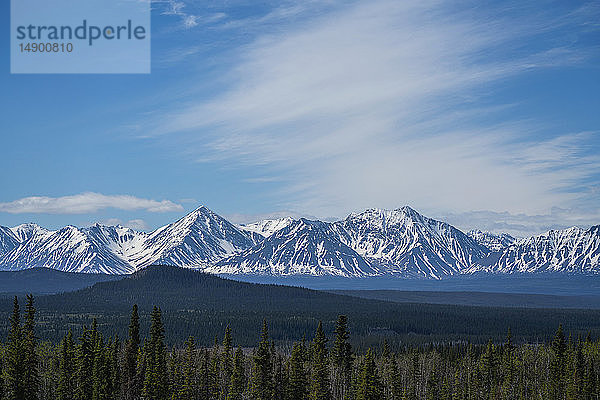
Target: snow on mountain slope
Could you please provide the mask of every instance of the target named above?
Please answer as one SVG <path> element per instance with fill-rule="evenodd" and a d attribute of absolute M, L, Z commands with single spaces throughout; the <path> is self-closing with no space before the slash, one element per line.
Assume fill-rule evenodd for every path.
<path fill-rule="evenodd" d="M 107 248 L 105 239 L 99 235 L 89 235 L 90 228 L 79 228 L 72 226 L 68 226 L 57 231 L 38 234 L 31 236 L 17 247 L 0 257 L 0 268 L 7 270 L 16 270 L 37 267 L 48 267 L 67 272 L 80 272 L 118 274 L 130 273 L 134 271 L 127 261 L 122 259 Z"/>
<path fill-rule="evenodd" d="M 36 235 L 44 235 L 50 233 L 47 229 L 43 228 L 36 224 L 32 223 L 25 223 L 27 224 L 22 224 L 12 228 L 10 228 L 19 242 L 24 242 L 32 237 Z"/>
<path fill-rule="evenodd" d="M 118 257 L 130 263 L 133 257 L 145 249 L 145 242 L 148 236 L 146 233 L 133 230 L 133 229 L 121 226 L 108 226 L 96 224 L 91 227 L 84 230 L 90 239 L 104 246 Z"/>
<path fill-rule="evenodd" d="M 468 269 L 468 273 L 480 272 L 503 273 L 522 273 L 555 272 L 596 274 L 600 273 L 600 224 L 587 230 L 574 227 L 563 230 L 552 230 L 540 235 L 521 240 Z"/>
<path fill-rule="evenodd" d="M 202 206 L 187 215 L 176 222 L 160 228 L 148 235 L 143 244 L 143 248 L 138 252 L 130 256 L 129 260 L 138 269 L 151 264 L 165 264 L 195 268 L 200 268 L 225 257 L 248 248 L 254 244 L 249 235 L 241 231 L 237 227 L 207 208 Z"/>
<path fill-rule="evenodd" d="M 439 279 L 445 276 L 457 274 L 488 253 L 488 249 L 480 245 L 462 232 L 448 224 L 425 217 L 410 207 L 406 206 L 395 210 L 369 209 L 362 213 L 349 215 L 345 220 L 335 223 L 336 230 L 343 242 L 363 256 L 373 265 L 379 265 L 379 269 L 394 275 Z"/>
<path fill-rule="evenodd" d="M 21 226 L 14 228 L 24 240 L 7 252 L 0 255 L 0 269 L 14 270 L 38 267 L 47 267 L 69 272 L 79 272 L 121 274 L 130 273 L 151 264 L 166 264 L 197 268 L 249 247 L 254 244 L 248 236 L 226 220 L 204 207 L 200 207 L 176 222 L 148 234 L 119 226 L 105 226 L 96 224 L 88 228 L 67 227 L 55 232 L 47 231 L 36 226 Z"/>
<path fill-rule="evenodd" d="M 14 270 L 39 267 L 55 268 L 63 271 L 118 274 L 130 273 L 151 264 L 166 264 L 199 269 L 216 273 L 241 274 L 305 275 L 359 277 L 385 275 L 439 279 L 451 275 L 481 272 L 489 273 L 542 272 L 600 273 L 600 225 L 586 230 L 575 228 L 556 231 L 517 241 L 508 235 L 497 235 L 476 231 L 466 234 L 448 224 L 425 217 L 409 207 L 391 210 L 370 209 L 334 223 L 288 218 L 264 221 L 237 227 L 205 207 L 200 207 L 177 221 L 149 233 L 138 232 L 125 227 L 96 225 L 86 228 L 67 227 L 52 232 L 31 223 L 11 228 L 0 227 L 0 270 Z"/>
<path fill-rule="evenodd" d="M 220 261 L 213 267 L 206 268 L 208 272 L 238 274 L 252 274 L 295 275 L 300 274 L 320 276 L 329 275 L 351 277 L 375 275 L 379 272 L 370 266 L 360 255 L 339 240 L 331 224 L 319 221 L 311 221 L 303 218 L 289 224 L 284 228 L 276 231 L 254 247 Z"/>
<path fill-rule="evenodd" d="M 505 233 L 496 234 L 489 232 L 483 232 L 479 230 L 471 230 L 466 234 L 474 240 L 479 244 L 484 246 L 492 251 L 499 251 L 515 243 L 517 239 L 510 235 Z"/>
<path fill-rule="evenodd" d="M 257 233 L 263 237 L 268 237 L 275 232 L 280 230 L 286 227 L 291 224 L 294 220 L 290 217 L 283 217 L 285 218 L 271 219 L 267 219 L 259 221 L 254 223 L 246 224 L 240 224 L 239 228 L 244 231 Z"/>
<path fill-rule="evenodd" d="M 0 258 L 4 254 L 10 251 L 19 245 L 19 241 L 14 234 L 11 229 L 6 227 L 0 226 Z"/>

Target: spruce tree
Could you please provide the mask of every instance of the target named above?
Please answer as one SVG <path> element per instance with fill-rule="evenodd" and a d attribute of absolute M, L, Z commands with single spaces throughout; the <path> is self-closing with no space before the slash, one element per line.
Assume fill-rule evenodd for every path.
<path fill-rule="evenodd" d="M 371 349 L 368 349 L 367 353 L 361 367 L 358 378 L 355 400 L 383 400 L 383 396 L 381 384 L 378 377 L 374 357 Z"/>
<path fill-rule="evenodd" d="M 233 358 L 232 349 L 232 340 L 231 329 L 227 324 L 222 344 L 223 348 L 221 354 L 221 363 L 220 370 L 221 374 L 220 385 L 221 398 L 225 398 L 228 391 L 229 386 L 232 372 L 232 356 Z"/>
<path fill-rule="evenodd" d="M 235 354 L 233 361 L 233 368 L 228 391 L 227 400 L 242 400 L 242 396 L 246 385 L 246 381 L 244 365 L 244 355 L 242 349 L 238 348 Z"/>
<path fill-rule="evenodd" d="M 211 389 L 210 366 L 210 354 L 208 350 L 204 349 L 202 353 L 202 359 L 199 377 L 200 400 L 210 400 Z"/>
<path fill-rule="evenodd" d="M 326 343 L 327 342 L 321 320 L 319 322 L 316 333 L 313 341 L 311 367 L 311 374 L 310 391 L 309 396 L 311 400 L 327 400 L 331 398 L 329 383 L 329 373 Z"/>
<path fill-rule="evenodd" d="M 294 343 L 290 357 L 288 361 L 288 381 L 287 394 L 286 398 L 289 400 L 306 400 L 308 395 L 308 383 L 307 374 L 304 365 L 304 350 L 300 343 Z"/>
<path fill-rule="evenodd" d="M 584 399 L 589 400 L 593 399 L 596 394 L 597 389 L 596 388 L 596 372 L 594 366 L 594 360 L 590 356 L 587 362 L 585 374 L 584 379 Z"/>
<path fill-rule="evenodd" d="M 92 327 L 89 334 L 90 338 L 91 356 L 92 363 L 91 370 L 91 400 L 106 400 L 110 394 L 110 379 L 111 375 L 110 370 L 110 355 L 108 350 L 105 346 L 102 334 L 99 332 L 97 320 L 94 318 L 92 323 Z"/>
<path fill-rule="evenodd" d="M 8 341 L 5 356 L 5 366 L 3 371 L 4 379 L 4 392 L 5 400 L 21 400 L 25 398 L 24 374 L 25 376 L 24 367 L 23 339 L 22 329 L 20 321 L 20 310 L 17 296 L 15 296 L 13 302 L 13 311 L 10 320 L 10 328 L 8 336 Z"/>
<path fill-rule="evenodd" d="M 179 399 L 184 400 L 193 400 L 197 398 L 196 393 L 196 376 L 195 359 L 196 347 L 194 337 L 189 337 L 185 343 L 186 351 L 185 349 L 184 362 L 182 372 L 182 383 L 179 392 Z"/>
<path fill-rule="evenodd" d="M 389 347 L 388 341 L 384 338 L 382 347 L 381 364 L 381 377 L 383 385 L 383 396 L 385 399 L 389 399 L 393 398 L 394 375 L 398 372 L 394 370 L 395 362 Z"/>
<path fill-rule="evenodd" d="M 350 385 L 353 358 L 351 346 L 349 342 L 349 335 L 347 323 L 347 316 L 341 315 L 337 318 L 336 328 L 334 332 L 335 338 L 331 354 L 333 367 L 332 375 L 333 379 L 333 399 L 340 400 L 344 399 L 347 390 Z"/>
<path fill-rule="evenodd" d="M 144 397 L 154 400 L 166 400 L 168 397 L 168 385 L 166 355 L 166 347 L 164 341 L 164 327 L 162 321 L 160 308 L 154 306 L 151 316 L 150 338 L 147 351 L 145 348 L 146 364 L 146 368 L 143 389 L 143 393 Z"/>
<path fill-rule="evenodd" d="M 421 377 L 421 372 L 419 360 L 419 353 L 415 350 L 413 350 L 411 355 L 410 370 L 410 379 L 408 387 L 406 390 L 406 394 L 405 396 L 406 400 L 416 400 L 419 392 L 419 384 Z"/>
<path fill-rule="evenodd" d="M 398 400 L 402 399 L 403 390 L 402 379 L 401 373 L 396 359 L 392 357 L 390 365 L 390 369 L 391 387 L 390 389 L 391 393 L 391 399 Z"/>
<path fill-rule="evenodd" d="M 220 398 L 220 392 L 221 388 L 220 381 L 220 370 L 221 360 L 219 352 L 219 348 L 218 339 L 215 335 L 213 349 L 211 353 L 210 372 L 210 398 L 217 400 Z"/>
<path fill-rule="evenodd" d="M 74 398 L 75 385 L 74 384 L 76 367 L 75 362 L 75 351 L 72 331 L 70 329 L 62 340 L 60 346 L 60 355 L 58 369 L 58 377 L 57 400 L 73 400 Z"/>
<path fill-rule="evenodd" d="M 116 335 L 109 350 L 110 352 L 109 360 L 110 362 L 110 388 L 109 386 L 110 393 L 109 398 L 116 400 L 120 398 L 121 378 L 121 364 L 120 360 L 121 344 L 118 335 Z"/>
<path fill-rule="evenodd" d="M 22 338 L 23 342 L 24 370 L 24 400 L 37 400 L 40 387 L 40 379 L 38 370 L 37 343 L 35 335 L 35 311 L 33 295 L 29 294 L 27 300 Z"/>
<path fill-rule="evenodd" d="M 99 341 L 101 341 L 101 337 L 99 332 L 98 330 L 98 326 L 97 319 L 93 318 L 92 324 L 90 332 L 90 337 L 92 349 L 95 349 Z"/>
<path fill-rule="evenodd" d="M 502 358 L 502 373 L 503 377 L 502 388 L 503 396 L 506 398 L 514 398 L 516 395 L 516 388 L 515 384 L 516 376 L 516 368 L 514 356 L 514 347 L 512 343 L 512 335 L 511 330 L 509 327 L 507 334 L 506 342 L 503 347 Z"/>
<path fill-rule="evenodd" d="M 385 359 L 389 359 L 391 355 L 391 353 L 387 339 L 384 338 L 382 348 L 382 352 L 381 356 Z"/>
<path fill-rule="evenodd" d="M 76 375 L 75 400 L 88 400 L 92 398 L 93 382 L 93 377 L 94 351 L 91 331 L 84 327 L 82 335 L 79 339 L 80 343 L 77 347 L 76 354 Z"/>
<path fill-rule="evenodd" d="M 182 356 L 179 351 L 174 351 L 167 355 L 167 375 L 169 379 L 168 384 L 168 391 L 171 397 L 169 398 L 172 400 L 180 400 L 179 394 L 183 385 L 183 371 L 182 373 L 183 365 Z"/>
<path fill-rule="evenodd" d="M 137 304 L 134 304 L 132 309 L 129 326 L 128 334 L 128 338 L 125 344 L 124 352 L 122 362 L 122 392 L 124 400 L 132 400 L 139 397 L 140 389 L 140 384 L 137 372 L 137 366 L 141 343 L 139 334 L 140 330 L 138 310 Z"/>
<path fill-rule="evenodd" d="M 273 393 L 274 399 L 285 399 L 288 381 L 288 378 L 285 369 L 284 363 L 283 356 L 272 351 L 274 363 L 273 384 Z"/>
<path fill-rule="evenodd" d="M 273 364 L 270 347 L 268 332 L 268 327 L 266 321 L 264 319 L 259 345 L 253 360 L 253 371 L 250 390 L 251 398 L 254 400 L 271 400 L 273 397 Z"/>
<path fill-rule="evenodd" d="M 440 399 L 441 400 L 453 400 L 453 386 L 448 376 L 444 375 L 442 379 L 442 383 L 439 397 Z"/>
<path fill-rule="evenodd" d="M 426 385 L 426 400 L 439 400 L 438 385 L 438 380 L 436 364 L 434 363 L 432 369 L 429 374 L 427 378 Z"/>
<path fill-rule="evenodd" d="M 92 400 L 106 400 L 109 394 L 108 380 L 110 379 L 110 372 L 108 368 L 109 364 L 102 336 L 98 331 L 93 335 L 94 339 L 92 378 Z"/>
<path fill-rule="evenodd" d="M 575 400 L 583 397 L 584 381 L 584 368 L 585 370 L 583 353 L 581 347 L 581 342 L 580 342 L 570 350 L 571 355 L 569 364 L 569 373 L 566 394 L 567 400 Z"/>
<path fill-rule="evenodd" d="M 495 346 L 490 338 L 485 350 L 481 356 L 478 369 L 479 373 L 479 381 L 481 385 L 480 389 L 483 397 L 487 397 L 494 398 L 492 394 L 494 389 L 496 374 L 496 361 Z"/>
<path fill-rule="evenodd" d="M 143 390 L 143 384 L 146 374 L 148 357 L 147 354 L 149 350 L 149 341 L 145 337 L 143 345 L 139 347 L 136 365 L 135 384 L 133 392 L 135 395 L 130 398 L 136 400 L 141 398 L 142 388 Z"/>
<path fill-rule="evenodd" d="M 583 344 L 580 341 L 577 346 L 575 364 L 575 379 L 577 391 L 577 397 L 582 397 L 584 392 L 585 376 L 585 362 L 582 348 Z"/>
<path fill-rule="evenodd" d="M 453 400 L 467 399 L 468 397 L 466 390 L 468 383 L 463 380 L 464 375 L 461 375 L 459 369 L 457 369 L 454 374 L 453 381 Z"/>
<path fill-rule="evenodd" d="M 563 398 L 565 378 L 564 377 L 566 362 L 566 349 L 567 347 L 563 331 L 562 324 L 560 324 L 555 335 L 551 346 L 552 356 L 550 367 L 550 386 L 548 396 L 551 399 L 561 399 Z"/>

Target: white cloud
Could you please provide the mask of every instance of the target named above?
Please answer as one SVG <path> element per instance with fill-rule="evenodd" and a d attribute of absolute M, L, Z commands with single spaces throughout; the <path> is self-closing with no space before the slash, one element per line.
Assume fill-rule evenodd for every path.
<path fill-rule="evenodd" d="M 156 1 L 156 0 L 152 3 L 158 4 L 165 3 L 164 8 L 161 14 L 169 16 L 176 16 L 180 18 L 182 22 L 183 27 L 188 29 L 198 25 L 199 16 L 191 14 L 185 11 L 186 4 L 182 1 L 170 0 L 163 1 L 163 0 Z"/>
<path fill-rule="evenodd" d="M 79 214 L 96 212 L 103 209 L 110 208 L 125 210 L 144 210 L 150 212 L 167 212 L 182 211 L 184 207 L 168 200 L 159 201 L 134 197 L 129 195 L 107 195 L 91 192 L 87 192 L 70 196 L 56 197 L 35 196 L 23 198 L 10 202 L 0 203 L 0 212 L 4 212 L 13 214 L 28 213 L 63 214 Z"/>
<path fill-rule="evenodd" d="M 99 222 L 102 225 L 110 226 L 123 225 L 123 221 L 121 219 L 117 218 L 108 218 L 110 219 L 103 220 Z"/>
<path fill-rule="evenodd" d="M 149 229 L 149 227 L 147 223 L 142 219 L 133 219 L 124 223 L 124 226 L 128 227 L 135 230 L 141 231 L 145 231 Z"/>
<path fill-rule="evenodd" d="M 184 2 L 171 0 L 167 0 L 166 3 L 166 9 L 161 13 L 164 15 L 182 15 L 185 4 Z M 156 1 L 153 3 L 162 3 Z"/>
<path fill-rule="evenodd" d="M 198 5 L 193 2 L 188 2 L 173 0 L 152 0 L 152 3 L 162 10 L 160 14 L 167 16 L 178 16 L 181 22 L 181 26 L 187 29 L 193 28 L 201 23 L 204 24 L 209 24 L 217 22 L 225 18 L 226 14 L 220 12 L 204 15 L 198 15 L 188 11 L 190 4 L 192 9 L 197 9 Z"/>
<path fill-rule="evenodd" d="M 461 213 L 438 214 L 436 217 L 449 223 L 466 232 L 472 229 L 476 229 L 498 233 L 508 233 L 516 237 L 526 237 L 548 231 L 549 230 L 563 229 L 574 226 L 586 229 L 593 225 L 597 225 L 600 221 L 600 211 L 590 214 L 589 210 L 565 209 L 553 208 L 546 214 L 531 215 L 523 213 L 516 214 L 505 212 L 481 211 L 473 211 Z"/>
<path fill-rule="evenodd" d="M 142 219 L 134 219 L 124 222 L 118 218 L 110 218 L 100 222 L 100 224 L 110 226 L 115 226 L 119 225 L 133 229 L 137 231 L 146 231 L 149 229 L 149 225 Z"/>
<path fill-rule="evenodd" d="M 539 68 L 570 66 L 585 59 L 586 50 L 570 46 L 571 39 L 552 30 L 579 24 L 577 11 L 562 18 L 547 18 L 544 13 L 516 18 L 496 8 L 485 15 L 480 7 L 452 11 L 446 2 L 431 0 L 408 2 L 378 0 L 363 3 L 300 23 L 300 27 L 263 35 L 242 50 L 228 76 L 230 86 L 216 97 L 165 113 L 149 123 L 147 131 L 155 135 L 178 135 L 184 140 L 188 154 L 195 145 L 198 160 L 226 160 L 239 165 L 260 165 L 271 168 L 273 179 L 288 183 L 277 193 L 268 194 L 283 199 L 284 207 L 318 215 L 338 215 L 372 206 L 393 208 L 407 203 L 425 211 L 445 209 L 460 212 L 475 210 L 546 215 L 553 207 L 571 208 L 586 200 L 585 182 L 600 173 L 599 153 L 589 148 L 590 139 L 599 132 L 577 132 L 560 134 L 543 122 L 513 120 L 508 113 L 519 105 L 490 104 L 489 95 L 497 83 Z M 542 33 L 553 40 L 531 40 Z M 257 180 L 266 179 L 263 168 Z"/>
<path fill-rule="evenodd" d="M 290 210 L 286 211 L 282 210 L 283 211 L 269 212 L 271 213 L 249 214 L 243 214 L 237 213 L 224 215 L 224 217 L 231 222 L 235 224 L 245 224 L 252 223 L 268 219 L 278 219 L 283 218 L 290 217 L 294 219 L 304 218 L 311 219 L 319 219 L 315 216 L 296 212 Z"/>
<path fill-rule="evenodd" d="M 198 25 L 197 19 L 198 21 L 198 16 L 192 15 L 186 15 L 183 19 L 183 23 L 186 28 L 191 28 Z"/>

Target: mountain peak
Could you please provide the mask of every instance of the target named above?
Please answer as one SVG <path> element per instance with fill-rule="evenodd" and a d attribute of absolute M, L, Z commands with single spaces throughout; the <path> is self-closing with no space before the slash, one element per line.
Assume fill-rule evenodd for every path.
<path fill-rule="evenodd" d="M 434 220 L 423 216 L 409 206 L 405 206 L 394 210 L 369 209 L 360 214 L 352 214 L 343 221 L 335 223 L 343 242 L 376 265 L 384 266 L 389 274 L 439 279 L 442 277 L 459 273 L 475 259 L 485 256 L 489 250 L 479 245 L 459 230 L 443 222 Z"/>
<path fill-rule="evenodd" d="M 274 233 L 288 226 L 294 222 L 293 218 L 288 216 L 288 217 L 277 218 L 271 219 L 266 219 L 252 223 L 244 224 L 240 224 L 239 227 L 242 230 L 250 233 L 251 234 L 257 234 L 261 238 L 268 237 Z"/>
<path fill-rule="evenodd" d="M 10 228 L 10 229 L 14 234 L 17 239 L 21 242 L 24 242 L 33 237 L 37 235 L 47 234 L 52 232 L 34 223 L 26 223 Z"/>
<path fill-rule="evenodd" d="M 193 214 L 195 213 L 199 214 L 204 213 L 214 213 L 209 208 L 204 205 L 201 205 L 199 206 L 189 213 L 189 214 Z"/>
<path fill-rule="evenodd" d="M 424 216 L 413 208 L 407 205 L 406 205 L 395 211 L 400 211 L 404 216 L 414 222 L 423 222 L 427 220 L 431 220 L 429 218 Z"/>
<path fill-rule="evenodd" d="M 200 206 L 177 221 L 151 233 L 145 242 L 146 249 L 135 258 L 135 264 L 138 268 L 154 263 L 170 264 L 194 268 L 201 268 L 224 257 L 250 247 L 253 243 L 246 233 L 242 232 L 235 226 L 225 219 L 204 206 Z"/>
<path fill-rule="evenodd" d="M 413 208 L 408 205 L 404 205 L 404 206 L 400 208 L 400 210 L 408 214 L 415 214 L 422 215 Z"/>
<path fill-rule="evenodd" d="M 600 235 L 600 225 L 593 225 L 595 226 L 591 226 L 588 230 L 591 234 L 595 234 Z"/>
<path fill-rule="evenodd" d="M 32 229 L 41 228 L 38 224 L 30 222 L 31 223 L 25 223 L 12 227 L 11 229 L 15 230 L 18 229 Z"/>
<path fill-rule="evenodd" d="M 368 224 L 375 227 L 383 228 L 396 225 L 432 223 L 438 222 L 425 217 L 409 206 L 403 206 L 403 207 L 391 210 L 376 208 L 370 208 L 360 213 L 352 213 L 344 220 L 351 224 L 351 221 L 363 221 Z"/>
<path fill-rule="evenodd" d="M 181 224 L 179 223 L 190 224 L 194 224 L 197 222 L 203 221 L 202 224 L 209 224 L 209 221 L 218 220 L 224 220 L 224 219 L 205 206 L 201 205 L 184 216 L 178 220 L 175 224 Z"/>

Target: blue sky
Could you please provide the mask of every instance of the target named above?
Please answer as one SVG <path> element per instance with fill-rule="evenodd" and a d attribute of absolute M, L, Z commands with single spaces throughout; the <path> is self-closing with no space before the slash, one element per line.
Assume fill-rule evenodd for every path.
<path fill-rule="evenodd" d="M 570 225 L 589 226 L 600 222 L 600 4 L 592 1 L 413 1 L 266 1 L 255 3 L 234 1 L 161 1 L 152 3 L 152 73 L 148 75 L 11 75 L 9 53 L 9 2 L 0 2 L 3 26 L 0 86 L 1 131 L 0 226 L 33 221 L 52 229 L 68 224 L 117 223 L 153 230 L 203 203 L 236 223 L 289 214 L 331 219 L 370 207 L 395 208 L 408 204 L 427 215 L 444 219 L 464 229 L 477 227 L 521 236 Z"/>

